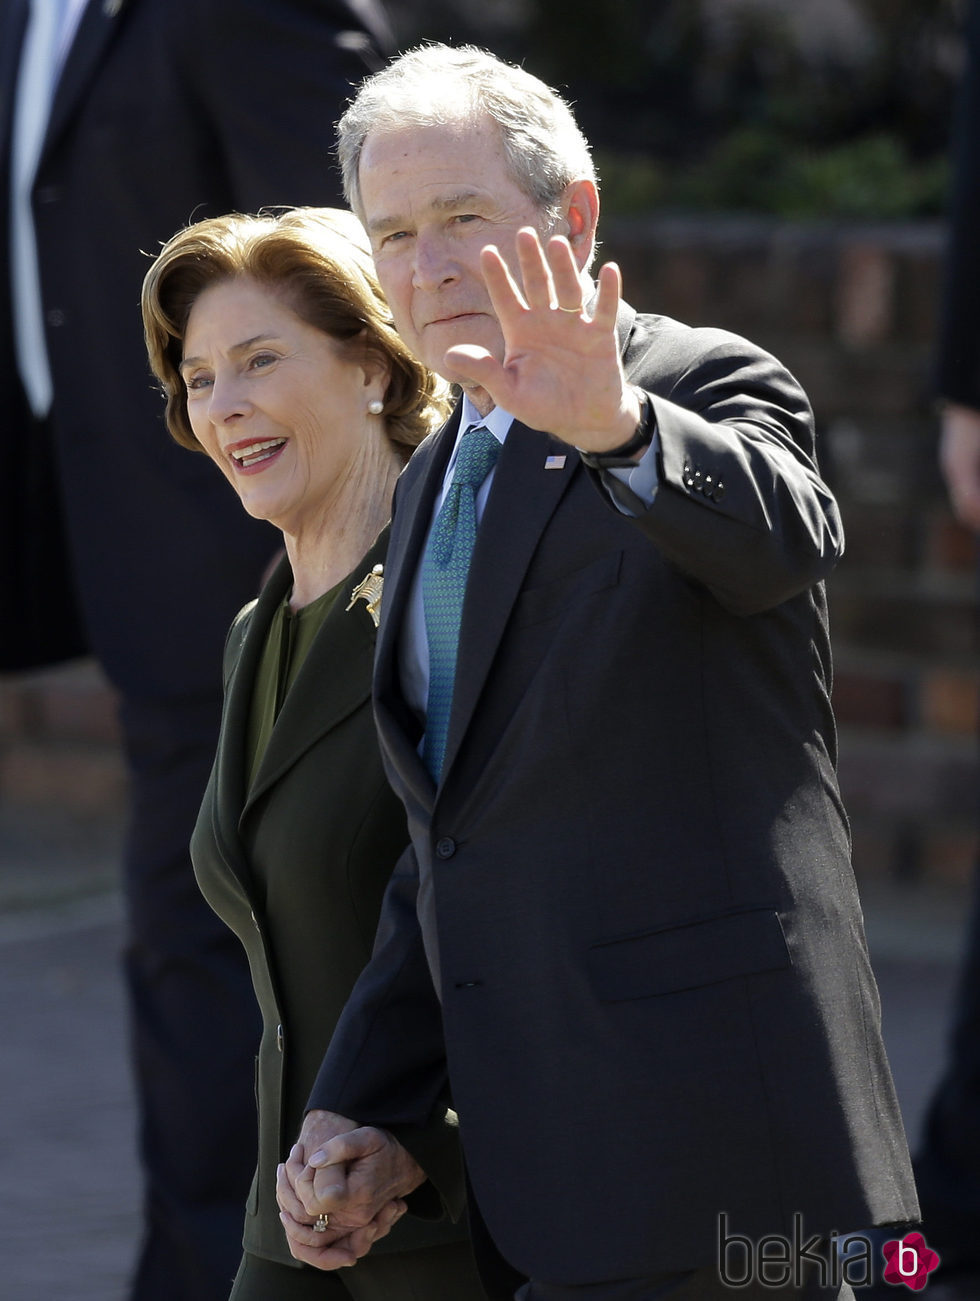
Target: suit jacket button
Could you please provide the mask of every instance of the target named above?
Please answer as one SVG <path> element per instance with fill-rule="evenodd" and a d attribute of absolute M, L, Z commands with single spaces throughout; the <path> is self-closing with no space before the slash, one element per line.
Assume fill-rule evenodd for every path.
<path fill-rule="evenodd" d="M 449 859 L 456 853 L 456 843 L 451 837 L 444 837 L 439 840 L 436 845 L 436 855 L 441 859 Z"/>
<path fill-rule="evenodd" d="M 724 498 L 726 489 L 724 484 L 722 482 L 718 482 L 715 486 L 712 496 L 715 502 L 719 502 Z"/>

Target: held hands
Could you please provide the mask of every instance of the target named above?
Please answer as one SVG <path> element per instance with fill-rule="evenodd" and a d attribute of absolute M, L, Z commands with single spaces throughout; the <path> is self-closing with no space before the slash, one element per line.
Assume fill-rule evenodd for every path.
<path fill-rule="evenodd" d="M 300 1135 L 286 1163 L 278 1168 L 277 1197 L 292 1256 L 326 1271 L 351 1266 L 368 1251 L 375 1240 L 386 1235 L 406 1210 L 402 1198 L 425 1181 L 425 1174 L 405 1149 L 386 1131 L 369 1127 L 357 1128 L 352 1122 L 331 1112 L 315 1111 L 308 1113 Z M 326 1231 L 318 1231 L 312 1226 L 320 1215 L 329 1217 Z"/>
<path fill-rule="evenodd" d="M 504 338 L 504 357 L 502 363 L 481 347 L 458 344 L 446 353 L 454 371 L 467 375 L 498 404 L 530 427 L 544 430 L 585 451 L 605 452 L 621 445 L 633 435 L 640 417 L 640 405 L 623 374 L 616 331 L 616 316 L 621 294 L 621 275 L 615 263 L 604 264 L 598 276 L 598 294 L 589 317 L 583 307 L 583 284 L 570 243 L 562 235 L 550 238 L 545 249 L 533 227 L 519 230 L 516 241 L 523 292 L 495 246 L 489 244 L 481 253 L 481 266 L 487 289 Z"/>

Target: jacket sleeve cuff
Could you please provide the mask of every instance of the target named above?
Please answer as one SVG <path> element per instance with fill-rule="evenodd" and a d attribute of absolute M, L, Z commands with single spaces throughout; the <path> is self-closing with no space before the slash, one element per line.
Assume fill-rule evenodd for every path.
<path fill-rule="evenodd" d="M 427 1181 L 405 1199 L 409 1212 L 420 1218 L 433 1220 L 447 1216 L 454 1221 L 459 1220 L 465 1207 L 465 1178 L 457 1115 L 451 1108 L 441 1106 L 432 1121 L 426 1127 L 400 1123 L 386 1128 L 400 1142 L 427 1174 Z"/>

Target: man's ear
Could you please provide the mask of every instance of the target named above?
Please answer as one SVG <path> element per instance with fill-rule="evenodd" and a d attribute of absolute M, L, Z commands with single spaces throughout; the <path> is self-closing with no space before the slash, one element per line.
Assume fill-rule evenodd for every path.
<path fill-rule="evenodd" d="M 570 182 L 564 193 L 562 203 L 568 229 L 567 236 L 580 271 L 585 270 L 591 263 L 595 248 L 595 236 L 599 213 L 599 195 L 595 183 L 587 178 Z"/>

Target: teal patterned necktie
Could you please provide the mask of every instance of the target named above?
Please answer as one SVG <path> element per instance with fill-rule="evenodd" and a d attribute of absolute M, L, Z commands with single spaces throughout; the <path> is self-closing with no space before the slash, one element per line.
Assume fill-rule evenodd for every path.
<path fill-rule="evenodd" d="M 421 567 L 422 595 L 429 654 L 429 682 L 423 760 L 437 785 L 441 774 L 451 711 L 463 603 L 477 530 L 475 496 L 498 456 L 502 445 L 486 428 L 479 426 L 467 431 L 461 440 L 452 482 L 430 533 Z"/>

